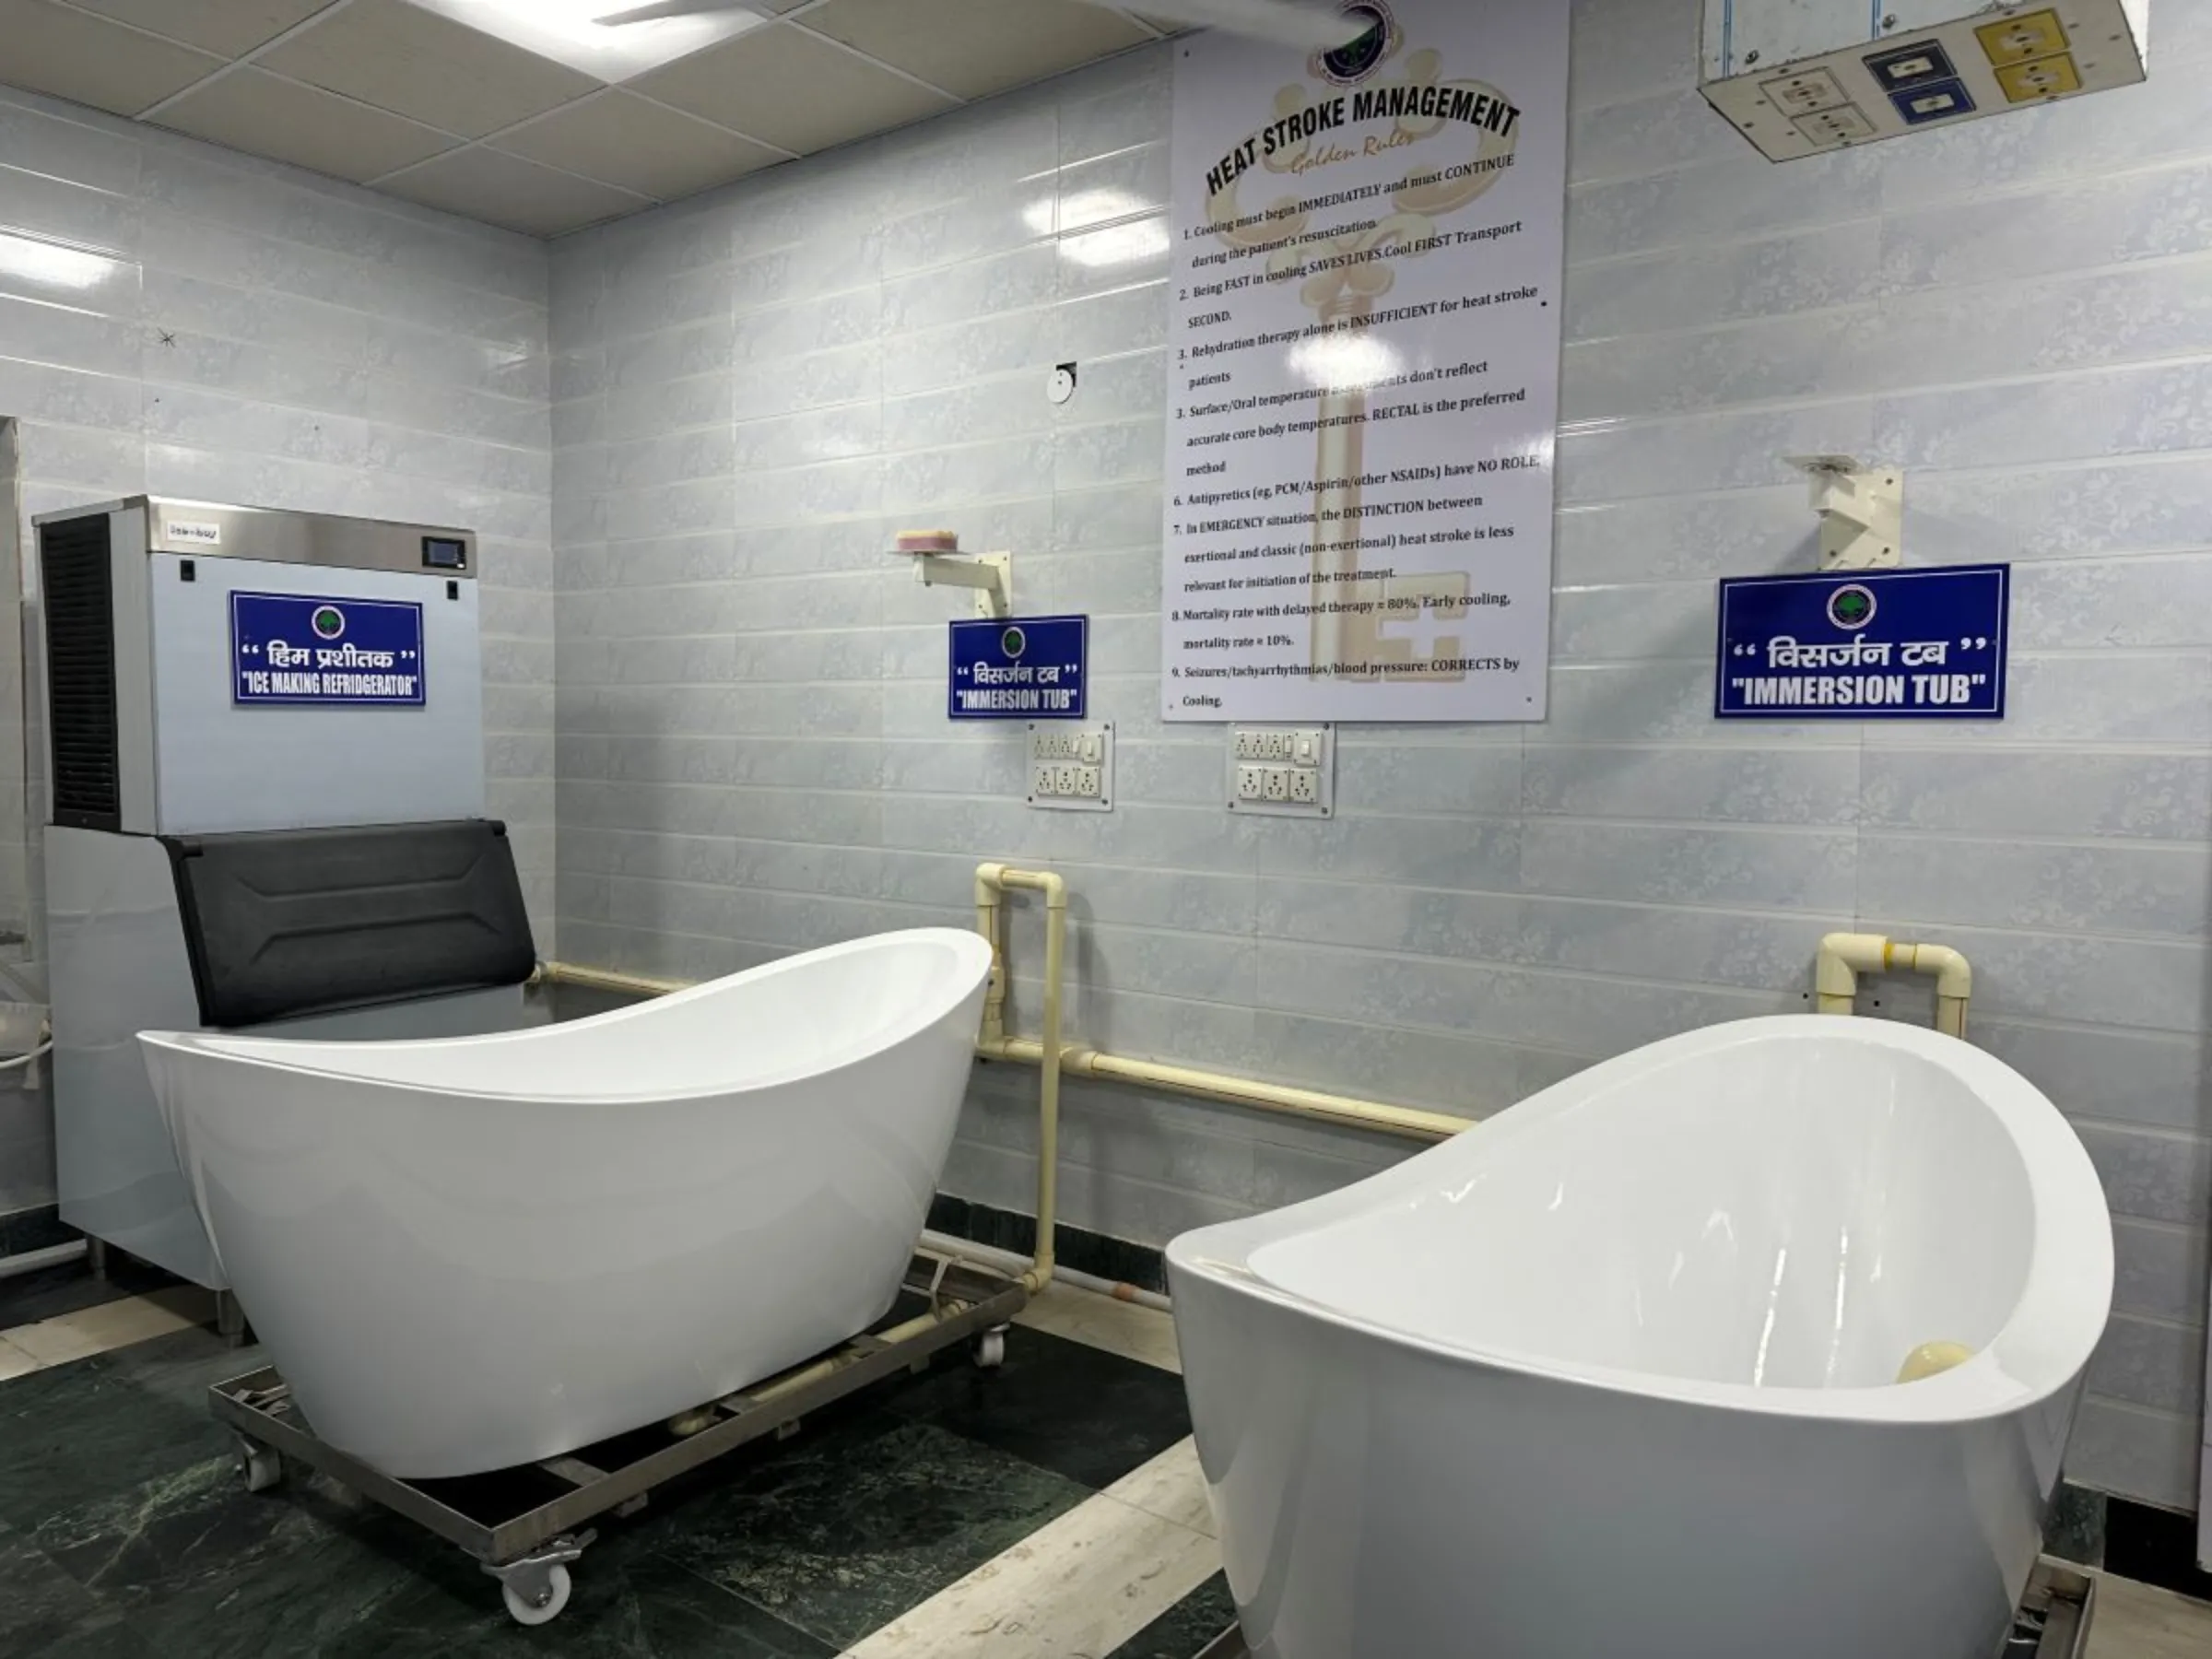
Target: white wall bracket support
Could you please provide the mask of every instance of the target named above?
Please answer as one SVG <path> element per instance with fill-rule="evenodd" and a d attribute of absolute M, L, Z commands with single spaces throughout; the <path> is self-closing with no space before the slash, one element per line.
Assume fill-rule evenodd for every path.
<path fill-rule="evenodd" d="M 979 555 L 925 555 L 913 558 L 917 582 L 925 586 L 954 586 L 974 590 L 974 615 L 981 619 L 1002 618 L 1013 616 L 1011 553 L 1002 552 Z"/>
<path fill-rule="evenodd" d="M 1900 468 L 1870 466 L 1853 457 L 1841 455 L 1785 456 L 1786 463 L 1809 477 L 1811 507 L 1821 516 L 1820 543 L 1821 568 L 1825 571 L 1895 569 L 1900 562 L 1903 477 Z"/>

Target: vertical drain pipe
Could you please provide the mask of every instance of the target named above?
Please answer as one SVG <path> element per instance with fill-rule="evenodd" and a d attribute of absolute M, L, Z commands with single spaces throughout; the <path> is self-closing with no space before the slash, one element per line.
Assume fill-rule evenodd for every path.
<path fill-rule="evenodd" d="M 1054 1275 L 1059 1108 L 1063 1050 L 1062 1026 L 1067 895 L 1064 878 L 1056 873 L 1022 871 L 997 865 L 984 865 L 977 872 L 978 926 L 985 931 L 994 951 L 992 987 L 986 994 L 984 1035 L 1004 1043 L 1005 958 L 1000 898 L 1007 889 L 1021 888 L 1042 892 L 1046 905 L 1046 954 L 1041 1069 L 1036 1246 L 1031 1268 L 1021 1279 L 1032 1295 L 1041 1292 Z"/>
<path fill-rule="evenodd" d="M 1004 947 L 997 874 L 1004 866 L 986 865 L 978 869 L 975 885 L 976 927 L 992 950 L 992 962 L 982 1022 L 980 1046 L 988 1051 L 1005 1041 L 1004 1011 L 1007 991 L 1006 954 Z"/>

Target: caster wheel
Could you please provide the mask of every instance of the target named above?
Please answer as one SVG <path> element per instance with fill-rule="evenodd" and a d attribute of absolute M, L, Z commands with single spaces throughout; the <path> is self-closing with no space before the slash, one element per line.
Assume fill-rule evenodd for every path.
<path fill-rule="evenodd" d="M 995 1330 L 982 1334 L 975 1339 L 973 1349 L 974 1363 L 982 1369 L 990 1370 L 999 1368 L 1005 1360 L 1005 1334 Z"/>
<path fill-rule="evenodd" d="M 255 1445 L 249 1445 L 241 1449 L 240 1456 L 244 1475 L 246 1490 L 250 1493 L 257 1493 L 272 1489 L 281 1484 L 284 1475 L 282 1456 L 272 1448 Z"/>
<path fill-rule="evenodd" d="M 565 1565 L 555 1564 L 547 1570 L 545 1599 L 534 1605 L 511 1583 L 501 1583 L 501 1594 L 508 1613 L 517 1623 L 526 1627 L 542 1626 L 556 1618 L 568 1606 L 572 1588 L 571 1576 Z"/>

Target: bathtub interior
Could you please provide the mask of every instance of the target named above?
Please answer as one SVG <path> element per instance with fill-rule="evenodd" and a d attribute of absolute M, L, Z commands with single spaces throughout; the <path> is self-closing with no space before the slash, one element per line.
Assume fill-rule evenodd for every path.
<path fill-rule="evenodd" d="M 1865 1043 L 1801 1038 L 1749 1040 L 1631 1074 L 1521 1131 L 1472 1138 L 1431 1155 L 1441 1178 L 1382 1206 L 1255 1251 L 1251 1270 L 1281 1291 L 1467 1352 L 1771 1389 L 1848 1389 L 1888 1385 L 1912 1350 L 1933 1341 L 1985 1348 L 2019 1302 L 2033 1252 L 2035 1215 L 2026 1164 L 2005 1124 L 1965 1079 L 1924 1055 Z"/>
<path fill-rule="evenodd" d="M 979 989 L 989 968 L 989 947 L 973 935 L 928 929 L 792 958 L 741 976 L 587 1018 L 515 1032 L 430 1041 L 320 1042 L 220 1035 L 191 1039 L 192 1045 L 246 1059 L 401 1086 L 479 1095 L 564 1099 L 669 1099 L 777 1083 L 838 1068 L 874 1054 L 951 1011 Z"/>

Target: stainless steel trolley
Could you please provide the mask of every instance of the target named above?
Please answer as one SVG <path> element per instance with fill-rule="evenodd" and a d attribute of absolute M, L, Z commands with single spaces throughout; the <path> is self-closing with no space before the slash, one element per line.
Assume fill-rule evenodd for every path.
<path fill-rule="evenodd" d="M 2013 1635 L 1999 1659 L 2086 1659 L 2096 1595 L 2095 1577 L 2069 1563 L 2046 1556 L 2037 1565 L 2022 1604 Z M 1240 1630 L 1233 1627 L 1203 1650 L 1196 1659 L 1250 1659 L 1250 1650 Z"/>
<path fill-rule="evenodd" d="M 825 1357 L 673 1418 L 657 1442 L 617 1467 L 602 1468 L 574 1453 L 548 1459 L 534 1466 L 567 1485 L 559 1496 L 491 1524 L 453 1507 L 421 1485 L 389 1477 L 317 1438 L 297 1410 L 288 1385 L 273 1367 L 212 1385 L 210 1409 L 234 1431 L 248 1490 L 261 1492 L 280 1483 L 288 1458 L 309 1467 L 426 1527 L 465 1551 L 499 1582 L 508 1612 L 522 1625 L 546 1624 L 563 1611 L 571 1594 L 570 1568 L 596 1536 L 583 1524 L 609 1512 L 627 1516 L 642 1508 L 653 1488 L 765 1436 L 791 1436 L 807 1416 L 902 1371 L 921 1371 L 935 1354 L 964 1341 L 972 1343 L 976 1362 L 989 1368 L 1003 1359 L 1005 1327 L 1030 1298 L 1021 1282 L 978 1267 L 918 1254 L 910 1266 L 904 1288 L 929 1300 L 937 1323 L 894 1342 L 865 1334 Z"/>

